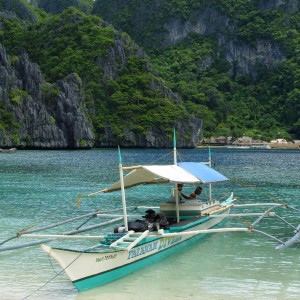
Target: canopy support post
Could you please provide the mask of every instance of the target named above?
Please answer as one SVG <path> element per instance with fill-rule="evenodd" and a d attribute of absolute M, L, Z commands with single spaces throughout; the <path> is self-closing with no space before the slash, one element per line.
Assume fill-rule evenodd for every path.
<path fill-rule="evenodd" d="M 121 156 L 120 147 L 118 146 L 119 164 L 120 182 L 121 186 L 122 204 L 123 210 L 124 226 L 126 231 L 128 231 L 128 222 L 127 217 L 126 202 L 125 191 L 124 184 L 123 171 L 122 164 L 122 160 Z"/>
<path fill-rule="evenodd" d="M 176 211 L 176 216 L 177 222 L 178 224 L 180 220 L 179 211 L 179 202 L 178 191 L 177 182 L 175 185 L 175 193 Z M 176 140 L 176 132 L 174 127 L 173 136 L 173 151 L 174 161 L 174 165 L 177 165 L 177 157 Z"/>
<path fill-rule="evenodd" d="M 209 201 L 212 201 L 212 185 L 213 184 L 209 183 Z M 209 159 L 208 164 L 210 168 L 212 164 L 211 163 L 211 152 L 210 147 L 208 148 L 209 152 Z"/>
<path fill-rule="evenodd" d="M 175 190 L 175 194 L 176 210 L 176 218 L 178 224 L 180 220 L 179 211 L 179 202 L 178 189 L 177 184 L 175 184 L 176 188 Z"/>

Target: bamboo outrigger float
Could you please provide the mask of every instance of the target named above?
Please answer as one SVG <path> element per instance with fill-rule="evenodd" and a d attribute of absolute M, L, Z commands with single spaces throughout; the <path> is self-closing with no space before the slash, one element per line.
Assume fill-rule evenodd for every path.
<path fill-rule="evenodd" d="M 191 162 L 177 163 L 177 155 L 175 133 L 174 134 L 174 163 L 170 165 L 148 165 L 128 167 L 123 166 L 119 148 L 119 164 L 120 180 L 103 190 L 89 195 L 92 196 L 101 193 L 121 191 L 122 208 L 104 212 L 97 211 L 41 228 L 24 230 L 12 237 L 0 243 L 0 251 L 6 251 L 40 244 L 43 251 L 55 259 L 60 265 L 71 281 L 79 291 L 85 290 L 108 283 L 167 256 L 181 249 L 192 241 L 199 239 L 206 234 L 228 232 L 253 232 L 261 234 L 274 240 L 279 244 L 276 249 L 281 250 L 297 242 L 300 237 L 300 225 L 295 226 L 276 214 L 275 210 L 279 208 L 289 208 L 299 213 L 299 209 L 286 204 L 270 203 L 237 204 L 233 194 L 229 195 L 227 199 L 220 201 L 213 200 L 212 193 L 212 183 L 229 180 L 211 167 L 211 159 L 205 163 Z M 168 203 L 164 202 L 158 207 L 134 207 L 135 215 L 128 215 L 128 211 L 133 207 L 126 207 L 125 189 L 140 184 L 148 183 L 171 183 L 175 184 L 174 193 L 174 202 Z M 260 222 L 267 217 L 276 218 L 294 230 L 294 234 L 290 239 L 283 241 L 272 235 L 256 229 Z M 207 202 L 203 202 L 197 199 L 180 202 L 177 184 L 207 184 L 209 188 L 209 198 Z M 45 244 L 56 239 L 77 239 L 96 240 L 97 242 L 94 246 L 81 250 L 50 247 Z M 89 218 L 74 230 L 59 234 L 35 234 L 37 232 L 56 227 L 83 218 Z M 241 227 L 225 228 L 216 227 L 224 220 L 232 217 L 243 217 L 256 218 L 253 222 Z M 99 235 L 77 235 L 81 233 L 109 225 L 122 221 L 121 226 L 116 227 L 114 233 Z M 40 239 L 36 241 L 24 244 L 9 246 L 1 246 L 7 242 L 18 237 Z M 84 225 L 91 217 L 111 217 L 109 221 L 99 223 L 95 225 L 84 227 Z M 248 208 L 253 206 L 265 208 L 262 212 L 253 212 L 231 213 L 233 209 Z M 139 210 L 147 209 L 145 217 L 135 213 Z M 123 170 L 131 170 L 124 177 Z"/>

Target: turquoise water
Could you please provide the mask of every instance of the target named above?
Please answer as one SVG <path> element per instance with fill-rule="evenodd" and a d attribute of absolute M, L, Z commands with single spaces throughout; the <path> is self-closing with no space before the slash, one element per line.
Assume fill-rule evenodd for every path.
<path fill-rule="evenodd" d="M 0 253 L 0 299 L 75 299 L 79 300 L 102 299 L 175 299 L 298 299 L 300 295 L 300 242 L 281 252 L 274 250 L 277 243 L 256 234 L 234 233 L 208 235 L 200 242 L 194 244 L 156 264 L 150 266 L 110 284 L 84 292 L 79 294 L 64 274 L 60 274 L 60 267 L 45 255 L 38 246 Z M 13 154 L 0 154 L 0 242 L 14 235 L 20 230 L 32 226 L 39 227 L 90 212 L 96 209 L 111 209 L 119 206 L 120 202 L 119 192 L 89 198 L 84 195 L 97 191 L 118 179 L 117 151 L 113 149 L 83 151 L 18 151 Z M 232 180 L 215 186 L 215 198 L 219 199 L 233 191 L 240 202 L 285 201 L 300 208 L 300 151 L 276 150 L 255 150 L 213 149 L 213 159 L 216 169 Z M 128 206 L 141 205 L 159 205 L 162 195 L 169 197 L 171 186 L 161 185 L 157 186 L 141 186 L 128 190 L 127 195 Z M 122 151 L 123 165 L 129 165 L 172 162 L 172 156 L 167 156 L 169 150 L 143 150 L 131 149 Z M 207 161 L 207 149 L 195 149 L 193 150 L 181 150 L 179 160 L 194 161 Z M 281 223 L 267 220 L 262 223 L 262 228 L 281 237 L 292 232 L 288 229 L 280 230 Z M 51 244 L 73 246 L 85 248 L 92 244 L 69 240 L 64 242 L 57 241 Z M 51 229 L 49 233 L 63 233 L 79 225 L 85 220 L 80 220 L 63 228 Z M 300 224 L 300 215 L 284 209 L 283 216 L 292 218 L 294 225 Z M 224 224 L 229 227 L 244 225 L 239 219 L 230 219 Z M 31 241 L 20 238 L 4 245 L 9 245 Z M 83 194 L 80 207 L 76 207 L 76 196 Z M 93 218 L 87 225 L 103 221 Z M 207 188 L 204 187 L 203 197 L 207 197 Z M 188 192 L 194 188 L 185 186 L 184 190 Z M 113 225 L 104 230 L 108 232 L 113 229 Z M 163 160 L 157 161 L 163 155 Z"/>

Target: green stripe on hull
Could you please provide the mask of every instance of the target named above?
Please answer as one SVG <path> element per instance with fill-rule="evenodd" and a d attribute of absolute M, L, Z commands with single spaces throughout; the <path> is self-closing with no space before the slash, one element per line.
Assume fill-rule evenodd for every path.
<path fill-rule="evenodd" d="M 191 238 L 169 248 L 161 251 L 157 253 L 129 264 L 104 273 L 89 277 L 83 279 L 72 283 L 76 287 L 78 291 L 82 291 L 86 290 L 103 285 L 120 278 L 127 275 L 148 265 L 158 261 L 186 246 L 186 244 L 204 237 L 205 235 L 199 235 Z"/>
<path fill-rule="evenodd" d="M 97 287 L 108 283 L 118 279 L 125 276 L 146 266 L 156 262 L 170 255 L 189 244 L 200 239 L 204 238 L 208 234 L 202 234 L 200 235 L 196 235 L 177 244 L 171 247 L 149 256 L 129 264 L 100 274 L 84 278 L 80 280 L 73 282 L 74 286 L 76 287 L 78 291 L 82 291 Z M 207 217 L 202 219 L 199 223 L 204 223 L 212 218 Z M 224 220 L 219 223 L 213 226 L 214 227 L 219 226 Z M 225 209 L 223 213 L 227 211 L 229 209 Z"/>

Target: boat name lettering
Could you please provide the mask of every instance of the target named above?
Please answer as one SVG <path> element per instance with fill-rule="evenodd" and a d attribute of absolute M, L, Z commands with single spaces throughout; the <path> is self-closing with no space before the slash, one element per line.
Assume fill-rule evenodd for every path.
<path fill-rule="evenodd" d="M 160 244 L 158 248 L 158 250 L 160 250 L 171 246 L 177 243 L 178 243 L 182 240 L 182 236 L 178 236 L 176 237 L 170 237 L 164 238 L 160 240 Z"/>
<path fill-rule="evenodd" d="M 138 247 L 133 249 L 129 251 L 128 259 L 135 258 L 133 257 L 139 256 L 148 252 L 155 250 L 157 247 L 158 241 L 154 241 L 154 242 Z"/>
<path fill-rule="evenodd" d="M 106 255 L 101 257 L 97 257 L 96 260 L 96 262 L 99 262 L 111 259 L 113 259 L 118 255 L 116 254 L 109 254 L 111 255 Z"/>

